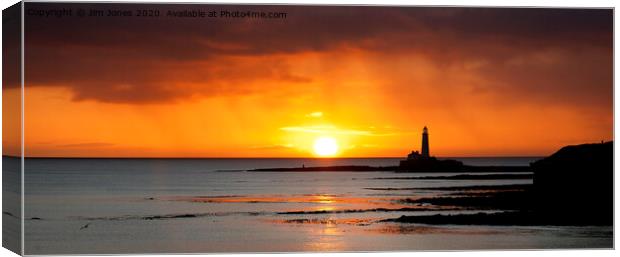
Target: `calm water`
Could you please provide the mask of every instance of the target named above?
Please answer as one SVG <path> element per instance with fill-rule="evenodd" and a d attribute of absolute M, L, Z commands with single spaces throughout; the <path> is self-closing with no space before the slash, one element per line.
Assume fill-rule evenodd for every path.
<path fill-rule="evenodd" d="M 375 179 L 381 177 L 399 177 L 424 176 L 432 174 L 408 174 L 385 172 L 250 172 L 238 171 L 256 168 L 340 165 L 395 165 L 399 159 L 346 159 L 328 160 L 306 159 L 27 159 L 25 163 L 25 254 L 114 253 L 256 252 L 307 251 L 367 251 L 457 249 L 584 248 L 612 247 L 612 227 L 570 227 L 468 226 L 405 224 L 376 221 L 408 215 L 418 215 L 460 213 L 478 211 L 442 210 L 427 206 L 425 211 L 398 211 L 404 207 L 412 207 L 399 203 L 397 199 L 435 196 L 446 192 L 424 188 L 477 185 L 532 184 L 532 180 L 431 180 Z M 507 165 L 528 165 L 535 158 L 468 158 L 462 160 L 468 164 Z M 406 190 L 375 190 L 378 188 L 410 188 Z"/>

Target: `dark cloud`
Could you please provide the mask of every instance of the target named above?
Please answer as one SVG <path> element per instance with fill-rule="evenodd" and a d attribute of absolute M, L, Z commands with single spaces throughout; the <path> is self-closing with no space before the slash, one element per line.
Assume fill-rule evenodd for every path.
<path fill-rule="evenodd" d="M 2 24 L 3 28 L 2 33 L 2 66 L 3 82 L 2 80 L 3 87 L 16 87 L 20 86 L 20 82 L 21 76 L 20 72 L 21 64 L 21 20 L 20 13 L 21 9 L 18 3 L 2 11 L 3 16 L 3 20 Z"/>
<path fill-rule="evenodd" d="M 424 56 L 442 66 L 462 65 L 473 60 L 481 60 L 488 64 L 474 70 L 496 82 L 482 85 L 481 89 L 497 87 L 510 91 L 539 90 L 571 96 L 587 85 L 592 98 L 609 95 L 612 87 L 611 80 L 613 28 L 613 13 L 611 9 L 420 8 L 368 7 L 180 5 L 61 4 L 27 3 L 26 9 L 50 9 L 62 7 L 76 9 L 149 9 L 172 10 L 194 9 L 287 12 L 287 19 L 253 19 L 139 18 L 100 18 L 84 17 L 49 18 L 26 16 L 26 83 L 30 86 L 60 86 L 70 88 L 76 100 L 93 100 L 107 102 L 136 104 L 174 101 L 195 96 L 249 93 L 260 90 L 251 86 L 257 82 L 270 80 L 291 83 L 310 83 L 314 78 L 292 72 L 291 64 L 272 58 L 263 62 L 233 61 L 247 57 L 280 56 L 308 52 L 326 52 L 349 48 L 382 54 L 414 53 Z M 547 51 L 560 54 L 557 65 L 537 66 L 536 59 L 526 57 Z"/>

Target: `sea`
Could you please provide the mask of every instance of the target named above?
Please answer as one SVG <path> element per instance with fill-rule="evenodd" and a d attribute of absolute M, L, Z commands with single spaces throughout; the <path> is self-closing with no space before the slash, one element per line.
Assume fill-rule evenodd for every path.
<path fill-rule="evenodd" d="M 277 159 L 74 159 L 66 158 L 52 159 L 26 158 L 24 168 L 24 245 L 26 254 L 125 254 L 148 253 L 216 253 L 398 251 L 441 250 L 527 249 L 613 248 L 613 230 L 611 226 L 491 226 L 407 224 L 387 221 L 401 216 L 476 213 L 482 211 L 445 208 L 426 204 L 411 205 L 402 200 L 450 194 L 445 188 L 484 185 L 504 185 L 533 184 L 532 179 L 416 179 L 416 177 L 439 176 L 435 173 L 353 172 L 252 172 L 247 170 L 262 168 L 274 168 L 351 165 L 390 166 L 398 164 L 399 158 Z M 539 157 L 494 158 L 453 158 L 471 165 L 528 165 Z M 3 220 L 18 219 L 17 215 L 4 211 Z M 5 178 L 3 188 L 15 188 Z M 441 173 L 442 177 L 464 173 Z"/>

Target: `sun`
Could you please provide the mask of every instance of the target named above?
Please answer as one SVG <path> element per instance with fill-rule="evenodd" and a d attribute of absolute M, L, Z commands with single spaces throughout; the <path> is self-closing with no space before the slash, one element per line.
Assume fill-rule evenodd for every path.
<path fill-rule="evenodd" d="M 334 138 L 328 137 L 318 137 L 314 142 L 314 147 L 313 145 L 314 152 L 316 155 L 325 157 L 329 156 L 333 156 L 337 153 L 339 148 L 337 142 Z"/>

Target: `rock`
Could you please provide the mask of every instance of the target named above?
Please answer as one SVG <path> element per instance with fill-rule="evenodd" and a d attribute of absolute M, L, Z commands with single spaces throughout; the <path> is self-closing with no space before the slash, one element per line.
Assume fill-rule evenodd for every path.
<path fill-rule="evenodd" d="M 552 155 L 531 164 L 534 174 L 534 192 L 536 196 L 536 208 L 539 213 L 548 217 L 566 216 L 571 218 L 575 224 L 613 224 L 613 141 L 599 144 L 587 144 L 564 147 Z"/>

